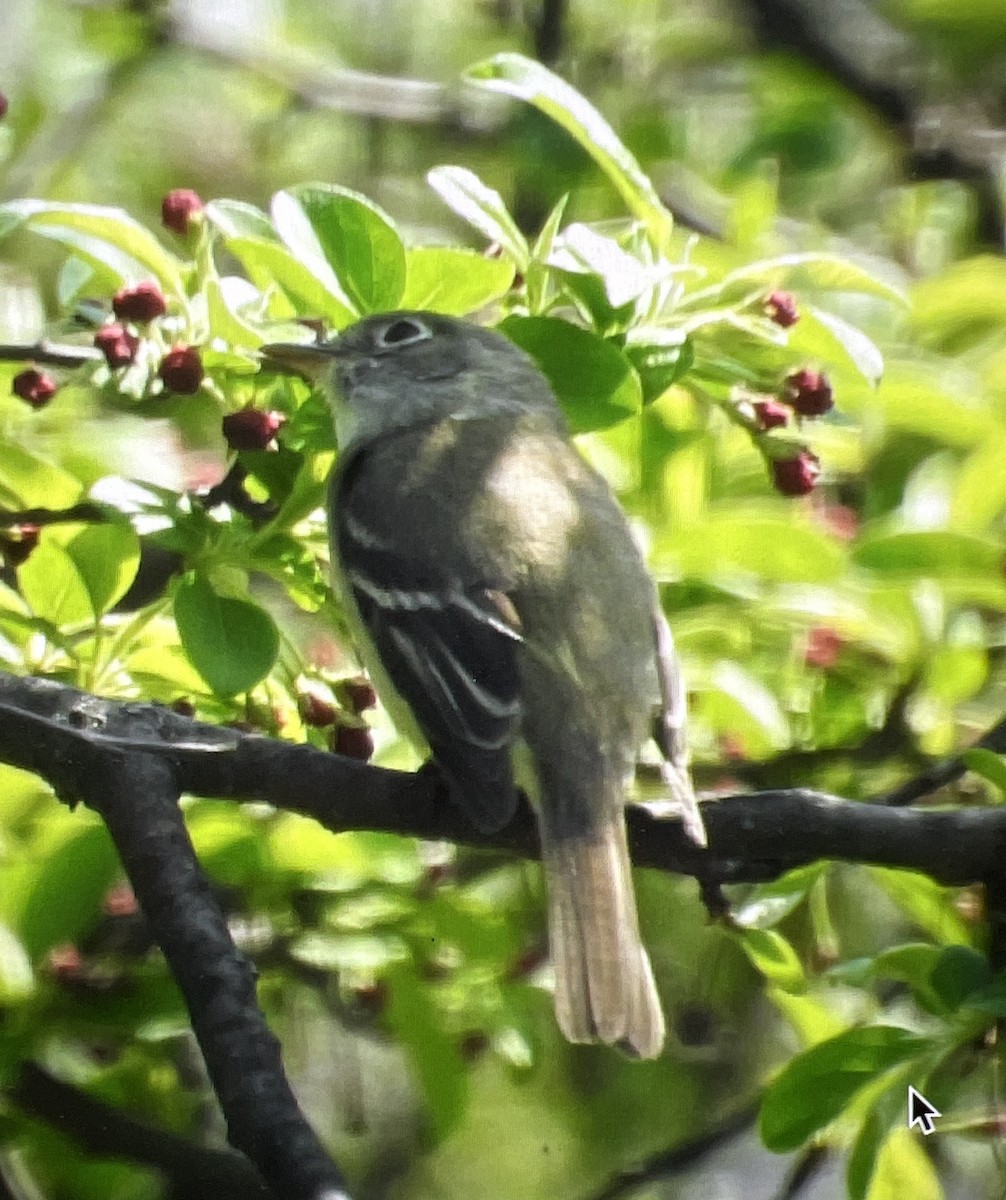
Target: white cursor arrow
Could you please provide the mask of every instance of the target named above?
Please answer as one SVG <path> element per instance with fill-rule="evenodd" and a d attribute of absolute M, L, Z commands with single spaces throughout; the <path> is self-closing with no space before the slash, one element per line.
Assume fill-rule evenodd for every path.
<path fill-rule="evenodd" d="M 916 1089 L 909 1084 L 908 1091 L 908 1125 L 910 1129 L 917 1125 L 922 1134 L 927 1136 L 934 1132 L 934 1118 L 942 1116 L 941 1112 Z"/>

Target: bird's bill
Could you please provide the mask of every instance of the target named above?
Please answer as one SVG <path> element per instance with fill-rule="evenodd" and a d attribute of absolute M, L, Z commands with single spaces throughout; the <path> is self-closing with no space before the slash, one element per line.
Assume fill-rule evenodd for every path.
<path fill-rule="evenodd" d="M 331 362 L 334 355 L 333 346 L 329 343 L 273 343 L 264 345 L 260 349 L 260 354 L 270 362 L 285 369 L 304 375 L 310 379 L 314 379 L 321 375 Z"/>

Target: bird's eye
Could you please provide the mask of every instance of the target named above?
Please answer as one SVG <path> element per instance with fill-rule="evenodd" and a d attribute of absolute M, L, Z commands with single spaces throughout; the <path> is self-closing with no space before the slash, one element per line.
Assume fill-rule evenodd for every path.
<path fill-rule="evenodd" d="M 389 347 L 405 345 L 432 337 L 431 332 L 424 324 L 409 318 L 400 318 L 380 332 L 378 339 L 380 345 Z"/>

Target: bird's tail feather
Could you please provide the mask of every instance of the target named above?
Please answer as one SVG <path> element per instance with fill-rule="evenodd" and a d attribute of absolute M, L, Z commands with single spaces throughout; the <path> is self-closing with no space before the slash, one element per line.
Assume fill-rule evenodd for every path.
<path fill-rule="evenodd" d="M 620 808 L 584 829 L 559 837 L 542 822 L 543 853 L 547 879 L 551 949 L 556 976 L 555 1006 L 558 1022 L 565 1036 L 572 1042 L 599 1041 L 616 1046 L 640 1058 L 657 1057 L 664 1043 L 665 1023 L 648 956 L 640 940 L 624 819 Z"/>

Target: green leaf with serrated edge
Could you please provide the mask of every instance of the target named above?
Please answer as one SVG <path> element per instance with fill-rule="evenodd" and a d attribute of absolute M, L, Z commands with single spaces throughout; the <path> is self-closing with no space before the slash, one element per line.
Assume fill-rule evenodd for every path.
<path fill-rule="evenodd" d="M 761 1138 L 768 1149 L 781 1153 L 795 1150 L 841 1114 L 859 1090 L 874 1082 L 881 1073 L 923 1052 L 931 1044 L 925 1039 L 900 1027 L 877 1025 L 853 1028 L 814 1046 L 791 1060 L 768 1088 L 764 1096 L 759 1121 Z"/>
<path fill-rule="evenodd" d="M 529 259 L 529 250 L 527 242 L 507 208 L 500 194 L 489 187 L 474 173 L 464 168 L 446 165 L 433 168 L 427 174 L 427 182 L 448 207 L 489 240 L 497 243 L 512 259 L 519 271 L 526 271 Z"/>
<path fill-rule="evenodd" d="M 324 268 L 335 278 L 349 305 L 362 314 L 395 309 L 404 289 L 406 272 L 404 247 L 391 219 L 375 204 L 364 196 L 333 185 L 318 183 L 302 185 L 277 193 L 272 202 L 272 215 L 277 231 L 284 242 L 304 264 L 328 284 Z"/>
<path fill-rule="evenodd" d="M 87 204 L 75 204 L 26 199 L 13 201 L 0 205 L 0 222 L 7 215 L 19 219 L 35 232 L 64 228 L 105 243 L 127 255 L 158 280 L 164 289 L 180 296 L 184 294 L 181 262 L 163 247 L 153 235 L 123 209 Z"/>
<path fill-rule="evenodd" d="M 265 677 L 275 662 L 278 650 L 278 632 L 272 618 L 257 605 L 247 601 L 219 595 L 204 576 L 198 574 L 181 581 L 175 590 L 173 600 L 175 617 L 181 643 L 192 664 L 215 693 L 222 696 L 231 696 L 248 690 Z"/>
<path fill-rule="evenodd" d="M 548 379 L 575 433 L 604 429 L 638 413 L 642 405 L 642 393 L 638 376 L 621 351 L 588 331 L 557 318 L 510 316 L 500 324 L 499 329 L 531 356 Z"/>
<path fill-rule="evenodd" d="M 503 52 L 469 68 L 464 74 L 465 78 L 492 91 L 505 94 L 533 105 L 571 135 L 598 165 L 616 189 L 630 212 L 644 224 L 655 247 L 662 252 L 667 250 L 673 226 L 673 219 L 635 158 L 619 139 L 610 125 L 582 95 L 557 75 L 536 61 L 515 53 Z"/>
<path fill-rule="evenodd" d="M 73 558 L 66 549 L 43 533 L 40 543 L 17 571 L 19 589 L 34 615 L 60 628 L 90 624 L 94 618 L 89 592 Z"/>
<path fill-rule="evenodd" d="M 802 991 L 806 984 L 806 978 L 802 965 L 791 944 L 774 930 L 754 928 L 748 928 L 735 934 L 748 958 L 765 979 L 777 987 L 787 991 Z"/>
<path fill-rule="evenodd" d="M 277 288 L 289 298 L 295 313 L 320 317 L 336 328 L 341 329 L 355 320 L 357 315 L 330 268 L 325 263 L 317 267 L 317 271 L 308 267 L 287 247 L 278 242 L 246 237 L 233 237 L 226 240 L 227 248 L 242 265 L 255 286 L 264 292 Z"/>
<path fill-rule="evenodd" d="M 140 546 L 139 539 L 129 524 L 106 524 L 87 527 L 69 541 L 65 548 L 73 561 L 87 591 L 95 619 L 99 619 L 117 603 L 128 590 L 136 576 L 140 559 Z"/>
<path fill-rule="evenodd" d="M 968 769 L 981 776 L 996 787 L 1006 798 L 1006 757 L 993 751 L 979 747 L 964 751 L 962 755 L 963 760 Z"/>
<path fill-rule="evenodd" d="M 853 560 L 857 565 L 882 574 L 942 577 L 989 575 L 998 578 L 1001 573 L 1002 549 L 998 541 L 952 531 L 934 530 L 901 532 L 892 534 L 866 535 L 857 542 L 852 551 Z"/>
<path fill-rule="evenodd" d="M 404 309 L 425 310 L 457 316 L 464 316 L 506 295 L 514 280 L 514 264 L 509 258 L 488 258 L 469 250 L 451 247 L 420 247 L 406 251 L 406 285 L 399 304 Z"/>

